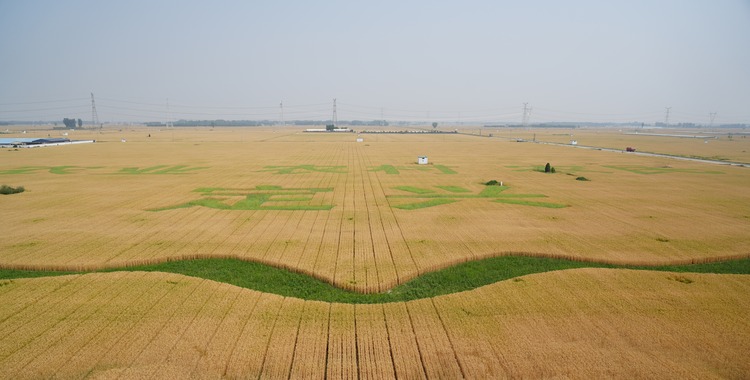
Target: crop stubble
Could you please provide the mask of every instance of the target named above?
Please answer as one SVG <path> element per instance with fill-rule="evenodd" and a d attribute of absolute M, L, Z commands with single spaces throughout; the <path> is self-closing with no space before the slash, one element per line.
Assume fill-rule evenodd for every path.
<path fill-rule="evenodd" d="M 699 261 L 748 252 L 750 219 L 746 168 L 710 167 L 724 174 L 670 171 L 652 174 L 606 169 L 606 164 L 705 169 L 703 164 L 486 140 L 460 136 L 417 136 L 376 136 L 367 146 L 349 141 L 353 137 L 257 133 L 240 142 L 220 141 L 236 134 L 188 131 L 179 142 L 106 143 L 70 148 L 85 152 L 75 159 L 54 149 L 16 157 L 1 168 L 44 165 L 53 160 L 82 167 L 109 147 L 114 149 L 101 163 L 103 173 L 83 169 L 64 175 L 49 173 L 4 175 L 2 179 L 26 185 L 28 192 L 1 200 L 9 226 L 0 250 L 0 265 L 5 267 L 79 269 L 205 256 L 232 257 L 260 261 L 306 273 L 352 290 L 380 292 L 422 273 L 471 259 L 515 252 L 636 264 Z M 744 276 L 688 275 L 693 283 L 686 284 L 665 273 L 604 270 L 578 270 L 523 277 L 520 281 L 499 283 L 463 293 L 404 303 L 356 306 L 289 299 L 181 276 L 155 273 L 99 274 L 15 281 L 1 287 L 0 361 L 3 377 L 109 376 L 308 376 L 355 377 L 608 376 L 626 373 L 653 376 L 674 374 L 736 377 L 750 372 L 740 354 L 749 351 L 746 319 L 750 286 Z M 316 195 L 313 201 L 334 206 L 331 210 L 228 211 L 197 207 L 155 212 L 146 210 L 199 199 L 196 187 L 254 188 L 260 184 L 290 188 L 333 188 L 334 192 Z M 416 210 L 393 209 L 398 185 L 435 189 L 459 186 L 478 194 L 488 179 L 503 180 L 515 194 L 543 193 L 550 202 L 570 204 L 563 210 L 496 203 L 479 198 Z M 116 175 L 118 168 L 159 164 L 200 166 L 209 168 L 178 175 Z M 556 167 L 580 166 L 591 182 L 582 183 L 563 172 L 552 175 L 509 169 L 509 165 L 529 167 L 553 160 Z M 280 165 L 346 166 L 345 172 L 304 172 L 280 174 L 263 170 L 265 166 Z M 425 152 L 433 161 L 453 167 L 458 174 L 412 169 L 414 155 Z M 385 164 L 406 168 L 395 174 L 370 169 Z"/>

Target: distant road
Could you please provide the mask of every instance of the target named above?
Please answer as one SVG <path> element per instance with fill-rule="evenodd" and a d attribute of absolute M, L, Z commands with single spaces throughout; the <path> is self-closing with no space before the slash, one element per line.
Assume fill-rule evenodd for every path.
<path fill-rule="evenodd" d="M 746 163 L 733 161 L 711 160 L 709 159 L 693 158 L 666 154 L 642 152 L 627 152 L 620 149 L 606 148 L 593 146 L 577 145 L 573 145 L 564 143 L 560 143 L 540 141 L 534 141 L 522 139 L 524 143 L 531 143 L 551 145 L 575 148 L 594 150 L 622 153 L 645 156 L 661 157 L 679 160 L 698 162 L 712 164 L 746 167 L 750 167 L 750 163 Z M 462 132 L 458 132 L 458 134 L 479 137 L 491 138 L 493 136 Z M 519 138 L 494 136 L 496 138 L 500 138 L 518 142 Z"/>
<path fill-rule="evenodd" d="M 554 145 L 575 148 L 613 152 L 624 153 L 632 155 L 650 156 L 657 157 L 661 157 L 679 160 L 690 161 L 713 164 L 728 165 L 746 167 L 750 167 L 750 164 L 746 163 L 731 161 L 714 160 L 679 156 L 666 154 L 642 152 L 625 152 L 624 150 L 591 146 L 577 145 L 539 141 L 527 141 L 539 144 Z"/>

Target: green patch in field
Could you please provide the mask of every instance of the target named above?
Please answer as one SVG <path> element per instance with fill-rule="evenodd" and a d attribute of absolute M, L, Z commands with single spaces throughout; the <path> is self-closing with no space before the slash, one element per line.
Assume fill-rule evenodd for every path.
<path fill-rule="evenodd" d="M 171 166 L 167 165 L 158 165 L 144 168 L 134 167 L 122 168 L 117 174 L 140 175 L 148 174 L 157 175 L 166 175 L 185 174 L 196 171 L 206 169 L 209 167 L 192 167 L 185 165 L 175 165 Z"/>
<path fill-rule="evenodd" d="M 470 193 L 471 191 L 462 187 L 456 186 L 436 186 L 437 188 L 453 193 Z"/>
<path fill-rule="evenodd" d="M 509 188 L 508 186 L 502 186 L 493 185 L 489 186 L 486 186 L 479 194 L 480 197 L 484 197 L 486 198 L 499 196 L 500 194 L 501 193 Z"/>
<path fill-rule="evenodd" d="M 396 186 L 398 187 L 394 187 L 394 189 L 400 190 L 417 194 L 428 194 L 436 192 L 433 190 L 415 187 L 409 186 Z"/>
<path fill-rule="evenodd" d="M 456 174 L 458 173 L 451 168 L 447 166 L 443 165 L 434 165 L 435 168 L 444 174 Z"/>
<path fill-rule="evenodd" d="M 375 172 L 384 172 L 387 174 L 397 175 L 401 173 L 401 171 L 408 171 L 433 172 L 437 171 L 441 174 L 457 174 L 457 172 L 450 167 L 443 165 L 424 165 L 412 164 L 414 165 L 405 166 L 383 165 L 375 167 L 371 167 L 367 170 Z"/>
<path fill-rule="evenodd" d="M 669 166 L 659 167 L 651 167 L 640 165 L 606 165 L 603 167 L 630 172 L 637 174 L 649 175 L 653 174 L 676 173 L 705 174 L 723 174 L 723 172 L 717 171 L 693 169 L 675 168 Z"/>
<path fill-rule="evenodd" d="M 346 166 L 327 166 L 305 165 L 298 165 L 294 166 L 265 166 L 265 169 L 259 171 L 264 172 L 273 172 L 276 174 L 295 174 L 315 172 L 332 173 L 347 173 Z"/>
<path fill-rule="evenodd" d="M 56 166 L 49 168 L 49 172 L 53 174 L 65 175 L 68 174 L 75 174 L 84 170 L 91 169 L 99 169 L 103 167 L 92 167 L 70 166 Z"/>
<path fill-rule="evenodd" d="M 494 202 L 510 204 L 519 205 L 531 206 L 535 207 L 554 208 L 563 208 L 568 207 L 567 205 L 547 202 L 539 202 L 522 200 L 518 199 L 506 198 L 502 198 L 498 199 L 495 199 Z"/>
<path fill-rule="evenodd" d="M 192 190 L 201 194 L 204 198 L 181 204 L 151 209 L 147 211 L 165 211 L 198 206 L 222 210 L 330 210 L 334 206 L 329 204 L 300 204 L 300 202 L 312 202 L 316 193 L 331 192 L 333 188 L 290 188 L 286 189 L 280 186 L 270 185 L 261 185 L 251 189 L 206 187 Z M 276 204 L 272 202 L 292 202 L 296 204 Z"/>
<path fill-rule="evenodd" d="M 695 282 L 683 273 L 750 274 L 750 258 L 711 263 L 670 266 L 638 266 L 616 265 L 560 259 L 519 256 L 502 256 L 467 262 L 433 272 L 423 274 L 384 293 L 365 294 L 342 289 L 307 275 L 263 264 L 235 259 L 203 259 L 165 262 L 160 264 L 110 269 L 98 272 L 137 271 L 175 273 L 229 284 L 258 291 L 308 300 L 343 303 L 368 304 L 409 301 L 466 291 L 501 281 L 512 280 L 520 284 L 524 282 L 522 276 L 539 273 L 580 268 L 596 268 L 629 269 L 672 272 L 666 279 L 687 284 Z M 0 276 L 5 286 L 13 285 L 15 279 L 79 274 L 83 272 L 39 271 L 0 269 Z M 176 286 L 177 280 L 170 283 Z"/>
<path fill-rule="evenodd" d="M 22 167 L 11 169 L 0 170 L 0 175 L 4 175 L 6 174 L 10 175 L 23 174 L 29 174 L 37 172 L 43 170 L 48 170 L 48 167 L 34 166 L 25 166 L 27 167 Z"/>
<path fill-rule="evenodd" d="M 441 198 L 431 199 L 426 201 L 413 203 L 402 204 L 393 206 L 395 208 L 406 210 L 412 210 L 430 207 L 452 203 L 457 202 L 457 199 Z"/>
<path fill-rule="evenodd" d="M 369 171 L 378 172 L 378 171 L 382 171 L 386 173 L 387 174 L 400 174 L 399 170 L 394 166 L 392 165 L 382 165 L 378 167 L 373 167 L 369 169 Z"/>
<path fill-rule="evenodd" d="M 525 201 L 519 199 L 530 198 L 545 198 L 547 195 L 539 194 L 523 194 L 503 193 L 510 188 L 508 186 L 490 185 L 477 194 L 473 194 L 468 190 L 460 187 L 452 186 L 434 186 L 437 188 L 446 191 L 439 193 L 430 189 L 407 186 L 394 187 L 394 189 L 413 193 L 413 195 L 390 195 L 386 197 L 392 199 L 405 198 L 422 200 L 417 202 L 401 204 L 392 207 L 406 210 L 411 210 L 437 206 L 450 203 L 464 199 L 492 199 L 498 202 L 511 204 L 553 208 L 562 208 L 567 206 L 553 203 Z"/>
<path fill-rule="evenodd" d="M 313 199 L 312 197 L 285 197 L 277 196 L 279 197 L 274 197 L 273 200 L 275 202 L 300 202 L 309 201 Z"/>

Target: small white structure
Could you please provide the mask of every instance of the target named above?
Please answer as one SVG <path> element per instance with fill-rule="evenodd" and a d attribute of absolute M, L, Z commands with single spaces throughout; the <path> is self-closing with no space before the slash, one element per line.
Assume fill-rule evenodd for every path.
<path fill-rule="evenodd" d="M 356 142 L 363 142 L 364 140 L 363 138 L 359 137 L 356 139 Z"/>
<path fill-rule="evenodd" d="M 428 164 L 428 157 L 426 156 L 418 156 L 418 164 L 420 165 L 424 165 Z"/>
<path fill-rule="evenodd" d="M 571 140 L 570 143 L 572 145 L 577 145 L 577 140 Z"/>

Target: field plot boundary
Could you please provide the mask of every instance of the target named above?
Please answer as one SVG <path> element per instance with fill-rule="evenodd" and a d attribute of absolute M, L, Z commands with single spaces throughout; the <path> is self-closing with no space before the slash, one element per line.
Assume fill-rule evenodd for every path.
<path fill-rule="evenodd" d="M 694 261 L 678 264 L 654 265 L 628 265 L 607 263 L 590 260 L 571 260 L 563 258 L 516 254 L 490 257 L 463 263 L 413 277 L 385 292 L 377 293 L 358 292 L 347 287 L 339 287 L 331 282 L 313 275 L 271 265 L 232 258 L 209 258 L 186 260 L 175 260 L 157 264 L 114 268 L 98 272 L 138 271 L 175 273 L 229 284 L 262 292 L 309 300 L 357 304 L 398 302 L 414 300 L 471 290 L 486 285 L 532 274 L 572 269 L 591 268 L 623 269 L 686 273 L 750 274 L 750 254 L 707 260 L 698 263 Z M 71 272 L 0 269 L 0 286 L 5 286 L 17 278 L 42 277 L 84 273 L 85 271 Z M 676 281 L 690 283 L 689 277 L 677 276 Z"/>

